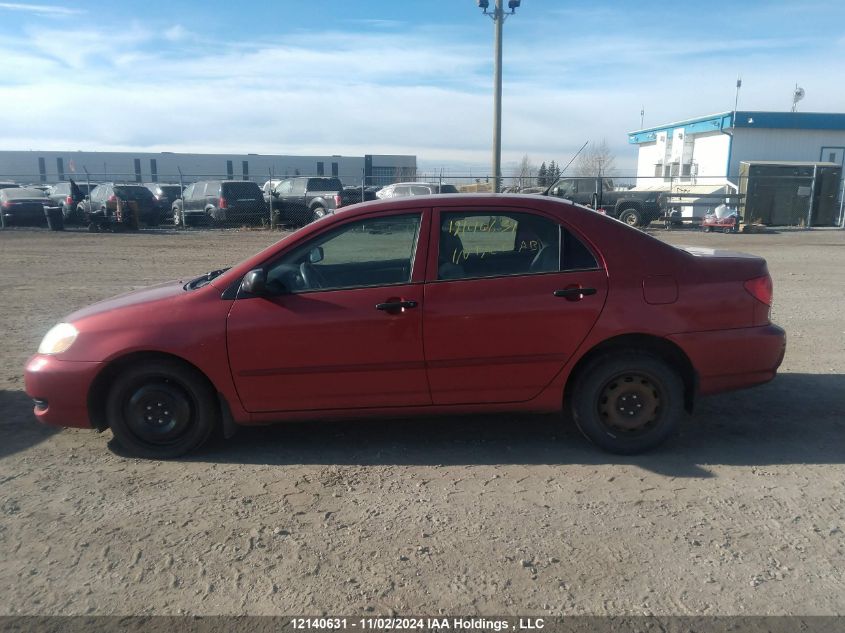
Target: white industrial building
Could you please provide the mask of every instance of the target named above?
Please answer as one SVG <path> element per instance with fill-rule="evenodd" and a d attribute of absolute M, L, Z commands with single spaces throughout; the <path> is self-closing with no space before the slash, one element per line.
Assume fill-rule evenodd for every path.
<path fill-rule="evenodd" d="M 685 183 L 703 185 L 738 184 L 740 161 L 785 161 L 844 164 L 845 156 L 845 113 L 773 112 L 738 111 L 720 113 L 629 132 L 629 144 L 638 145 L 637 187 L 649 187 Z"/>
<path fill-rule="evenodd" d="M 87 177 L 93 182 L 108 181 L 153 182 L 179 182 L 181 176 L 185 183 L 205 178 L 248 179 L 259 181 L 297 175 L 338 176 L 345 185 L 360 185 L 364 178 L 367 184 L 382 185 L 391 183 L 399 179 L 412 179 L 416 172 L 416 155 L 365 155 L 361 157 L 239 154 L 202 154 L 172 153 L 57 151 L 0 151 L 0 180 L 9 180 L 22 183 L 52 183 L 72 178 L 83 182 Z"/>

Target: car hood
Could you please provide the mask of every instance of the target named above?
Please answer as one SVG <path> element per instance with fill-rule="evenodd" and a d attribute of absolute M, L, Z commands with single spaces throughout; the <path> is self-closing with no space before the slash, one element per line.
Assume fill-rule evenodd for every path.
<path fill-rule="evenodd" d="M 140 288 L 93 304 L 79 310 L 68 316 L 65 321 L 72 322 L 84 319 L 107 312 L 149 304 L 152 310 L 153 304 L 177 296 L 185 295 L 184 280 L 175 280 L 151 286 Z"/>

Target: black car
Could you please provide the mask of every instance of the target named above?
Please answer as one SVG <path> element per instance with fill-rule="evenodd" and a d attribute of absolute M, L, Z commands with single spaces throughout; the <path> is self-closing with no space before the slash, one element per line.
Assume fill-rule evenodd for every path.
<path fill-rule="evenodd" d="M 10 187 L 0 189 L 0 227 L 5 228 L 11 225 L 34 224 L 41 225 L 46 223 L 55 230 L 60 230 L 64 227 L 58 209 L 46 195 L 43 191 L 31 188 Z"/>
<path fill-rule="evenodd" d="M 203 223 L 218 226 L 246 223 L 255 225 L 265 218 L 269 220 L 269 210 L 265 202 L 262 190 L 257 183 L 251 181 L 235 180 L 210 180 L 196 182 L 186 187 L 181 199 L 176 201 L 171 208 L 175 224 L 181 224 L 181 215 L 184 210 L 185 224 Z"/>
<path fill-rule="evenodd" d="M 66 221 L 77 222 L 83 222 L 83 217 L 77 214 L 77 210 L 84 199 L 96 185 L 85 183 L 77 183 L 71 179 L 70 181 L 66 181 L 60 182 L 54 185 L 47 194 L 54 204 L 61 208 L 63 216 Z"/>
<path fill-rule="evenodd" d="M 136 226 L 140 223 L 150 226 L 159 225 L 159 210 L 152 193 L 149 189 L 140 184 L 103 183 L 93 188 L 89 195 L 85 197 L 78 207 L 78 213 L 91 230 Z"/>
<path fill-rule="evenodd" d="M 151 191 L 158 207 L 159 211 L 159 221 L 163 223 L 167 221 L 171 218 L 171 212 L 174 202 L 178 200 L 182 197 L 182 189 L 179 184 L 161 183 L 147 183 L 145 186 Z"/>
<path fill-rule="evenodd" d="M 301 226 L 316 220 L 342 207 L 361 202 L 362 198 L 361 189 L 357 187 L 344 187 L 341 181 L 334 177 L 295 177 L 282 180 L 272 191 L 273 207 L 279 214 L 279 218 L 282 222 Z"/>

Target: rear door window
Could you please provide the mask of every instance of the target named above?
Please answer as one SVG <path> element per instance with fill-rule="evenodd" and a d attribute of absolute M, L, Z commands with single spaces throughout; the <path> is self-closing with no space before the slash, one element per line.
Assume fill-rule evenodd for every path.
<path fill-rule="evenodd" d="M 462 279 L 560 272 L 560 226 L 548 218 L 524 212 L 491 213 L 475 212 L 467 213 L 442 213 L 438 257 L 438 279 Z"/>

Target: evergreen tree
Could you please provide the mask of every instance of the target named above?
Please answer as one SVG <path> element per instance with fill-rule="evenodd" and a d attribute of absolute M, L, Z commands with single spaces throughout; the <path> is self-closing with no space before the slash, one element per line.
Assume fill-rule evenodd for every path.
<path fill-rule="evenodd" d="M 549 165 L 547 173 L 547 180 L 549 181 L 549 185 L 552 185 L 560 176 L 560 169 L 554 160 L 552 160 Z"/>
<path fill-rule="evenodd" d="M 537 177 L 537 182 L 539 186 L 548 186 L 547 179 L 548 177 L 546 164 L 544 161 L 540 166 Z"/>

